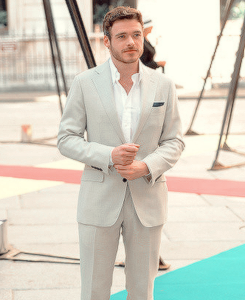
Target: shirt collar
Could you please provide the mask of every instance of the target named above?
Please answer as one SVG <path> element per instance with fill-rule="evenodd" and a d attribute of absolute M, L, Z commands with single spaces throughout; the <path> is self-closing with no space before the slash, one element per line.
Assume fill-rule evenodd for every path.
<path fill-rule="evenodd" d="M 112 84 L 115 85 L 120 79 L 120 74 L 117 69 L 111 58 L 109 58 L 109 63 L 111 72 L 112 80 Z M 142 78 L 142 63 L 139 59 L 139 72 L 132 75 L 132 79 L 134 83 L 139 84 Z"/>

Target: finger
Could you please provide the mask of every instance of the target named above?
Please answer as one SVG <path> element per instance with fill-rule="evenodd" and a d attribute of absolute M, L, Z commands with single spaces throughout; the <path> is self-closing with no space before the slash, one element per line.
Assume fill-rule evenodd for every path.
<path fill-rule="evenodd" d="M 129 161 L 131 162 L 135 159 L 136 155 L 124 155 L 122 159 L 122 162 L 126 162 L 125 163 Z"/>
<path fill-rule="evenodd" d="M 128 174 L 126 171 L 121 171 L 123 170 L 119 171 L 118 169 L 117 173 L 121 175 L 122 177 L 127 178 Z"/>
<path fill-rule="evenodd" d="M 133 159 L 131 160 L 129 160 L 124 163 L 123 166 L 128 166 L 132 164 L 133 163 Z"/>
<path fill-rule="evenodd" d="M 116 164 L 118 165 L 114 165 L 115 169 L 120 170 L 124 170 L 128 169 L 128 165 Z"/>
<path fill-rule="evenodd" d="M 120 164 L 117 165 L 124 166 L 127 168 L 128 168 L 128 166 L 132 164 L 133 161 L 125 161 L 127 162 L 123 162 Z"/>
<path fill-rule="evenodd" d="M 125 150 L 130 151 L 138 151 L 139 149 L 140 148 L 133 145 L 125 148 L 127 149 Z"/>
<path fill-rule="evenodd" d="M 119 165 L 119 166 L 115 168 L 119 171 L 124 171 L 128 169 L 128 167 L 127 166 Z"/>
<path fill-rule="evenodd" d="M 122 145 L 130 146 L 134 146 L 138 148 L 141 146 L 139 144 L 131 143 L 127 143 Z"/>
<path fill-rule="evenodd" d="M 124 150 L 128 152 L 137 152 L 139 149 L 139 145 L 128 145 L 124 147 Z"/>
<path fill-rule="evenodd" d="M 122 155 L 126 157 L 130 157 L 135 156 L 138 150 L 136 151 L 137 150 L 133 151 L 128 151 L 126 148 L 122 153 Z"/>

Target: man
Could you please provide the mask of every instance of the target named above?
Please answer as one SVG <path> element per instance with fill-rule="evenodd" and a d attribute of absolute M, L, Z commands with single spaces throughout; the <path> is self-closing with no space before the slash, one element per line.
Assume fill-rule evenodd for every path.
<path fill-rule="evenodd" d="M 143 50 L 143 24 L 140 12 L 130 7 L 117 7 L 106 14 L 103 25 L 105 46 L 110 50 L 111 58 L 102 65 L 84 72 L 76 77 L 71 87 L 61 122 L 58 138 L 58 147 L 63 155 L 85 163 L 85 168 L 82 177 L 78 205 L 78 216 L 80 247 L 82 300 L 109 300 L 112 281 L 112 276 L 121 230 L 123 235 L 126 257 L 126 287 L 129 300 L 153 300 L 153 282 L 157 272 L 162 226 L 166 220 L 167 208 L 167 189 L 164 173 L 176 163 L 184 147 L 182 140 L 181 127 L 174 84 L 166 77 L 142 65 L 139 60 Z"/>

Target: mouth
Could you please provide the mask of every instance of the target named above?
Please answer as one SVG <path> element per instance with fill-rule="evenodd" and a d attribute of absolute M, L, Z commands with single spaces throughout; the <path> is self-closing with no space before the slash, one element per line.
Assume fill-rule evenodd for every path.
<path fill-rule="evenodd" d="M 122 52 L 130 53 L 137 52 L 137 50 L 135 49 L 127 49 L 129 50 L 125 50 Z"/>

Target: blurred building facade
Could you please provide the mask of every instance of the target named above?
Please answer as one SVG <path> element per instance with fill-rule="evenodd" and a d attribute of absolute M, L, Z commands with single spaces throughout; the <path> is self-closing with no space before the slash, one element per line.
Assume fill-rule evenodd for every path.
<path fill-rule="evenodd" d="M 154 30 L 152 36 L 152 42 L 156 44 L 158 60 L 167 60 L 166 73 L 175 80 L 177 84 L 187 87 L 192 87 L 200 85 L 208 67 L 220 28 L 221 11 L 227 0 L 140 0 L 77 0 L 78 5 L 86 28 L 97 65 L 103 62 L 110 56 L 107 50 L 103 45 L 103 34 L 100 30 L 104 14 L 113 7 L 123 5 L 137 6 L 144 14 L 150 15 L 154 23 Z M 42 0 L 0 0 L 0 90 L 16 90 L 36 89 L 47 90 L 55 88 L 54 73 L 51 59 L 49 43 Z M 74 76 L 87 68 L 83 55 L 81 50 L 64 0 L 50 0 L 59 41 L 66 78 L 69 86 Z M 237 24 L 241 25 L 242 18 L 237 18 L 236 27 L 233 21 L 227 30 L 227 35 L 235 36 L 227 38 L 223 46 L 230 50 L 229 57 L 224 65 L 225 52 L 220 53 L 214 67 L 215 71 L 212 80 L 214 82 L 230 78 L 235 57 L 236 46 L 239 40 L 239 30 L 237 33 Z"/>
<path fill-rule="evenodd" d="M 16 89 L 20 90 L 33 89 L 45 89 L 47 90 L 55 88 L 54 74 L 47 31 L 44 9 L 42 0 L 1 0 L 1 12 L 6 11 L 6 17 L 5 21 L 0 28 L 0 88 L 3 90 L 9 90 Z M 82 71 L 87 69 L 83 54 L 80 48 L 70 16 L 67 8 L 65 0 L 50 0 L 61 52 L 66 79 L 69 86 L 74 76 Z M 99 17 L 112 7 L 121 4 L 136 6 L 135 0 L 121 1 L 109 1 L 78 0 L 77 2 L 84 22 L 97 64 L 104 62 L 108 57 L 108 52 L 103 45 L 103 35 L 101 31 L 101 25 L 93 22 L 94 16 L 97 22 L 103 19 Z"/>

